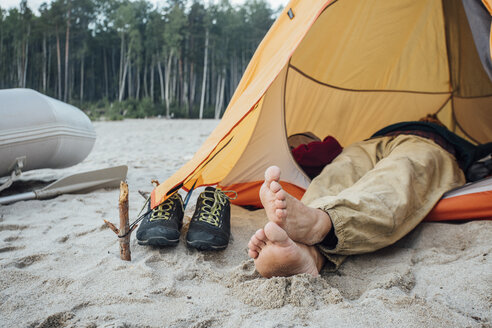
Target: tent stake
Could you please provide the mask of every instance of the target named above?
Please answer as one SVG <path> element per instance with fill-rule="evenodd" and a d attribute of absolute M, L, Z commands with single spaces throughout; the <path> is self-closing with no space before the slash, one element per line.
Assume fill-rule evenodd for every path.
<path fill-rule="evenodd" d="M 130 230 L 129 223 L 129 217 L 128 210 L 129 212 L 128 197 L 128 184 L 122 181 L 120 184 L 119 207 L 120 228 L 118 229 L 115 225 L 108 221 L 104 220 L 107 226 L 117 234 L 119 239 L 120 249 L 120 257 L 122 260 L 131 261 L 130 239 L 132 231 L 137 227 L 137 225 L 133 226 Z"/>

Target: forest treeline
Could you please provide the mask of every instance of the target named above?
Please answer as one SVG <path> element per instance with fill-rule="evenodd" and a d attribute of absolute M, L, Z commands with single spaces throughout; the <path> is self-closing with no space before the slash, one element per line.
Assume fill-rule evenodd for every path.
<path fill-rule="evenodd" d="M 0 89 L 17 87 L 34 89 L 53 97 L 75 105 L 87 112 L 93 119 L 102 116 L 109 118 L 159 116 L 196 118 L 221 116 L 257 46 L 273 22 L 276 12 L 263 0 L 249 0 L 240 6 L 232 6 L 228 0 L 222 0 L 217 4 L 205 4 L 201 1 L 166 0 L 162 6 L 156 7 L 146 0 L 55 0 L 41 5 L 36 13 L 22 0 L 18 8 L 0 9 Z"/>

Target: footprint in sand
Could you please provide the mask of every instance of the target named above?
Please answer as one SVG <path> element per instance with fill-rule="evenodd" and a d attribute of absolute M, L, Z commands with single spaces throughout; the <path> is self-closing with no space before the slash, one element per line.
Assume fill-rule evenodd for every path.
<path fill-rule="evenodd" d="M 24 268 L 29 266 L 41 260 L 45 257 L 45 255 L 38 254 L 34 255 L 31 255 L 18 259 L 12 263 L 17 268 Z"/>
<path fill-rule="evenodd" d="M 69 235 L 64 235 L 66 236 L 63 236 L 55 240 L 59 243 L 64 243 L 69 239 Z"/>
<path fill-rule="evenodd" d="M 21 250 L 25 248 L 25 246 L 15 247 L 17 246 L 8 246 L 6 247 L 1 247 L 0 249 L 0 253 L 10 252 L 12 251 Z"/>
<path fill-rule="evenodd" d="M 4 242 L 11 242 L 21 239 L 21 237 L 19 236 L 8 236 L 10 237 L 6 237 L 4 240 Z"/>
<path fill-rule="evenodd" d="M 0 231 L 10 231 L 23 230 L 29 227 L 26 225 L 20 225 L 10 224 L 6 224 L 4 225 L 0 225 Z"/>
<path fill-rule="evenodd" d="M 93 229 L 77 233 L 74 235 L 77 237 L 85 236 L 86 235 L 94 232 L 98 230 L 97 228 L 93 228 Z"/>
<path fill-rule="evenodd" d="M 41 328 L 56 327 L 65 327 L 67 324 L 67 322 L 74 318 L 75 314 L 71 312 L 60 312 L 51 315 L 44 319 L 41 323 L 37 322 L 32 323 L 28 326 L 33 327 Z"/>

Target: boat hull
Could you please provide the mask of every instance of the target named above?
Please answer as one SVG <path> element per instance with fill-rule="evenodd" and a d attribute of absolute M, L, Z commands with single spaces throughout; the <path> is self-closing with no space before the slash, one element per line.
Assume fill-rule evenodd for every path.
<path fill-rule="evenodd" d="M 9 89 L 0 91 L 0 176 L 8 176 L 19 160 L 23 163 L 22 171 L 46 168 L 59 168 L 68 167 L 80 163 L 89 155 L 95 143 L 96 135 L 89 118 L 80 110 L 75 107 L 49 97 L 30 89 Z"/>

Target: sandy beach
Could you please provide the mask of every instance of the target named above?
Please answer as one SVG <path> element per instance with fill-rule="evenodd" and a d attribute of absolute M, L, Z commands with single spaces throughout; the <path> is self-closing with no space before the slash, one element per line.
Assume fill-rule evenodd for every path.
<path fill-rule="evenodd" d="M 199 252 L 184 245 L 185 225 L 180 244 L 175 248 L 153 248 L 138 245 L 133 234 L 131 243 L 132 262 L 120 261 L 116 235 L 104 225 L 103 218 L 118 223 L 118 189 L 96 191 L 85 195 L 63 195 L 54 199 L 25 201 L 0 207 L 0 327 L 492 327 L 492 221 L 472 221 L 458 224 L 438 223 L 424 223 L 396 244 L 372 254 L 350 257 L 336 273 L 322 271 L 320 277 L 314 278 L 307 275 L 267 279 L 259 276 L 247 254 L 247 243 L 251 235 L 266 223 L 264 210 L 252 211 L 237 207 L 232 208 L 232 239 L 227 249 L 219 252 Z M 73 173 L 119 165 L 127 165 L 130 194 L 130 218 L 135 218 L 144 201 L 137 191 L 152 191 L 151 178 L 163 181 L 190 159 L 205 139 L 217 125 L 218 121 L 148 119 L 94 123 L 97 135 L 95 147 L 87 159 L 77 166 L 60 170 L 39 170 L 24 173 L 18 185 L 30 180 L 50 181 Z M 189 222 L 199 192 L 195 192 L 185 215 L 185 223 Z"/>

